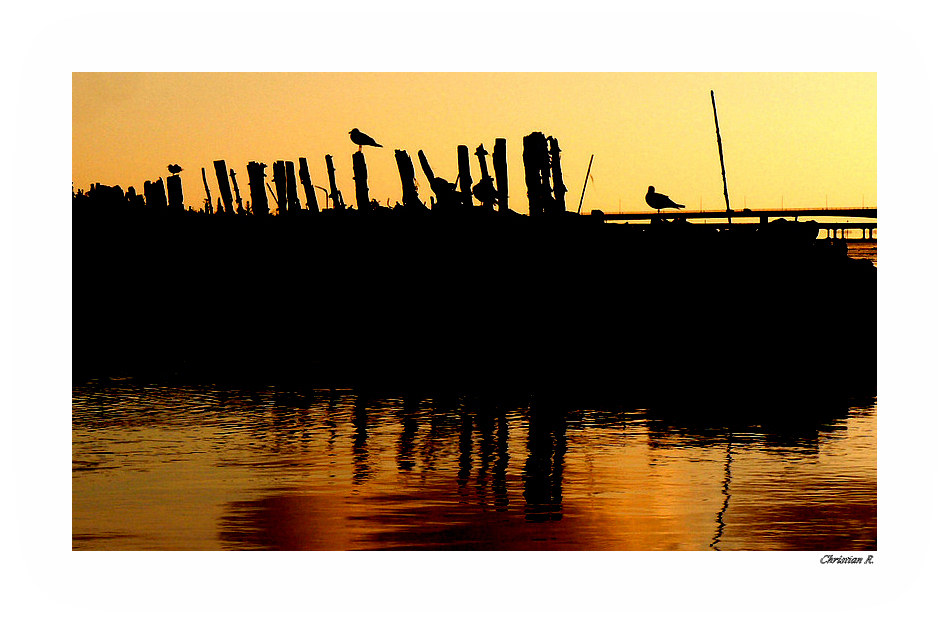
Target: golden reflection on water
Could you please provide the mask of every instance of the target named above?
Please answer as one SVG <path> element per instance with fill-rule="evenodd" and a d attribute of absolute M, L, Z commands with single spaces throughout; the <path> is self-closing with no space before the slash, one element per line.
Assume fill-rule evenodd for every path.
<path fill-rule="evenodd" d="M 647 411 L 555 411 L 522 405 L 501 406 L 461 401 L 366 399 L 350 393 L 151 388 L 83 388 L 74 391 L 73 462 L 73 549 L 245 549 L 312 550 L 389 549 L 532 550 L 876 549 L 876 476 L 875 405 L 843 412 L 817 424 L 772 430 L 753 425 L 718 428 L 658 419 Z"/>

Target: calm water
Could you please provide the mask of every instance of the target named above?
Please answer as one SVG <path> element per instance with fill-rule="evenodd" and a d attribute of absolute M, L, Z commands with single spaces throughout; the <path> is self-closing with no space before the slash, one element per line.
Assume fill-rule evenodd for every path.
<path fill-rule="evenodd" d="M 364 397 L 345 391 L 280 392 L 268 387 L 254 391 L 208 387 L 167 387 L 116 383 L 80 385 L 73 390 L 73 549 L 221 549 L 342 550 L 346 549 L 815 550 L 847 551 L 876 549 L 876 402 L 803 410 L 779 426 L 767 414 L 743 424 L 712 425 L 706 413 L 664 415 L 644 410 L 559 410 L 522 404 L 496 405 L 467 400 L 441 401 L 425 398 L 409 403 L 398 397 Z"/>
<path fill-rule="evenodd" d="M 857 259 L 870 259 L 876 267 L 877 263 L 877 240 L 847 239 L 848 251 L 848 256 Z"/>

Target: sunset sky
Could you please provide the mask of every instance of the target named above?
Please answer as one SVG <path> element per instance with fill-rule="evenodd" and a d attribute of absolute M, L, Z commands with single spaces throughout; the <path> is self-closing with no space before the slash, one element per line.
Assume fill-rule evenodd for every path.
<path fill-rule="evenodd" d="M 432 195 L 418 161 L 417 150 L 423 150 L 437 175 L 453 181 L 457 175 L 456 145 L 468 145 L 473 179 L 481 179 L 475 149 L 482 142 L 490 152 L 497 137 L 507 138 L 511 205 L 516 211 L 528 211 L 522 157 L 522 137 L 536 130 L 559 139 L 569 211 L 576 211 L 591 154 L 594 159 L 583 210 L 648 210 L 643 198 L 649 184 L 692 209 L 725 208 L 710 90 L 715 90 L 732 207 L 876 206 L 876 73 L 445 73 L 73 73 L 73 183 L 85 191 L 93 182 L 142 189 L 143 181 L 167 176 L 167 164 L 180 164 L 186 204 L 199 208 L 205 196 L 200 168 L 206 168 L 215 202 L 219 194 L 213 175 L 213 160 L 222 159 L 237 172 L 244 200 L 249 198 L 246 162 L 308 159 L 314 184 L 328 188 L 324 155 L 333 155 L 339 186 L 348 204 L 355 203 L 349 130 L 357 126 L 385 147 L 366 149 L 371 197 L 394 206 L 402 194 L 393 150 L 402 148 L 412 155 L 423 201 Z M 325 195 L 316 191 L 322 207 Z"/>

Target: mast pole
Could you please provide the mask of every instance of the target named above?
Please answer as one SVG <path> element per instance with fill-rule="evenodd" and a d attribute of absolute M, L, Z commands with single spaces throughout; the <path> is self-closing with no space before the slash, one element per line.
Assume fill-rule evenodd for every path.
<path fill-rule="evenodd" d="M 582 207 L 583 198 L 585 194 L 585 191 L 589 177 L 593 162 L 594 154 L 591 154 L 590 162 L 589 163 L 587 172 L 582 190 L 577 212 L 579 214 Z"/>
<path fill-rule="evenodd" d="M 721 138 L 714 93 L 715 92 L 710 90 L 716 129 L 716 133 L 723 180 L 724 194 L 726 205 L 726 211 L 728 214 L 728 223 L 731 224 L 732 220 L 727 188 L 722 142 Z"/>

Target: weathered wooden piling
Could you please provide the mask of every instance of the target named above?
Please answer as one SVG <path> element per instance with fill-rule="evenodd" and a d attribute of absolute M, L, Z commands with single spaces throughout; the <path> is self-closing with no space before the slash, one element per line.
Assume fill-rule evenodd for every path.
<path fill-rule="evenodd" d="M 226 165 L 224 160 L 217 160 L 213 162 L 217 179 L 221 197 L 224 205 L 224 212 L 228 214 L 233 214 L 233 201 L 231 193 Z"/>
<path fill-rule="evenodd" d="M 506 139 L 497 137 L 492 157 L 497 186 L 496 196 L 499 212 L 503 212 L 509 209 L 508 199 L 509 193 L 506 148 Z"/>
<path fill-rule="evenodd" d="M 525 171 L 525 179 L 529 204 L 529 216 L 542 216 L 551 202 L 550 175 L 550 164 L 546 137 L 540 132 L 535 132 L 523 138 L 524 151 L 523 156 Z"/>
<path fill-rule="evenodd" d="M 469 211 L 472 207 L 472 185 L 473 181 L 471 177 L 470 168 L 469 154 L 467 146 L 463 145 L 457 145 L 457 153 L 459 173 L 459 201 L 461 206 L 465 211 Z"/>
<path fill-rule="evenodd" d="M 236 211 L 238 215 L 243 215 L 245 211 L 243 203 L 240 194 L 239 187 L 236 176 L 236 173 L 234 169 L 230 169 L 229 173 L 233 188 L 235 196 L 236 206 Z"/>
<path fill-rule="evenodd" d="M 277 214 L 282 215 L 287 212 L 287 188 L 286 167 L 284 161 L 276 161 L 273 165 L 273 177 L 276 188 Z"/>
<path fill-rule="evenodd" d="M 565 196 L 567 189 L 564 184 L 562 174 L 559 143 L 556 138 L 550 137 L 549 141 L 550 147 L 549 153 L 552 173 L 554 199 L 551 205 L 553 213 L 558 214 L 562 214 L 566 212 Z"/>
<path fill-rule="evenodd" d="M 431 168 L 423 151 L 419 149 L 418 153 L 418 157 L 420 162 L 420 165 L 431 187 L 432 186 L 436 178 L 432 169 Z M 435 190 L 434 188 L 431 189 Z"/>
<path fill-rule="evenodd" d="M 419 150 L 418 155 L 422 169 L 425 174 L 431 188 L 435 194 L 435 204 L 438 205 L 440 210 L 448 210 L 450 211 L 458 206 L 458 195 L 455 189 L 455 185 L 442 178 L 435 176 L 433 171 L 428 162 L 423 151 Z"/>
<path fill-rule="evenodd" d="M 361 150 L 353 153 L 353 164 L 355 187 L 357 209 L 361 211 L 366 211 L 370 210 L 368 181 L 368 173 L 364 155 Z"/>
<path fill-rule="evenodd" d="M 415 182 L 415 173 L 413 164 L 409 155 L 403 150 L 395 150 L 395 157 L 400 176 L 402 188 L 402 205 L 410 207 L 424 207 L 419 197 L 417 188 Z"/>
<path fill-rule="evenodd" d="M 171 175 L 166 178 L 167 182 L 168 204 L 169 212 L 184 211 L 182 186 L 180 177 L 176 175 Z"/>
<path fill-rule="evenodd" d="M 206 171 L 204 167 L 202 167 L 202 177 L 206 193 L 206 197 L 205 212 L 209 214 L 213 212 L 213 203 L 207 179 L 206 175 Z"/>
<path fill-rule="evenodd" d="M 308 168 L 307 158 L 303 157 L 299 157 L 300 171 L 300 181 L 303 186 L 306 199 L 306 206 L 308 211 L 318 211 L 319 207 L 317 201 L 314 188 L 312 184 Z"/>
<path fill-rule="evenodd" d="M 301 209 L 301 205 L 298 196 L 296 175 L 295 174 L 295 167 L 293 161 L 285 161 L 286 177 L 286 186 L 288 211 L 295 212 Z"/>
<path fill-rule="evenodd" d="M 333 203 L 334 209 L 342 209 L 345 207 L 342 196 L 337 187 L 335 173 L 335 169 L 333 165 L 332 155 L 326 155 L 325 158 L 330 188 L 330 193 Z"/>
<path fill-rule="evenodd" d="M 267 165 L 259 162 L 249 161 L 247 167 L 251 192 L 251 208 L 255 216 L 264 216 L 269 214 L 269 208 L 267 196 L 265 188 L 266 175 L 264 170 Z"/>
<path fill-rule="evenodd" d="M 478 159 L 481 176 L 481 180 L 476 184 L 473 190 L 474 195 L 481 203 L 483 207 L 492 210 L 497 198 L 497 194 L 494 187 L 494 181 L 489 172 L 486 157 L 488 152 L 481 143 L 476 149 L 475 154 Z"/>
<path fill-rule="evenodd" d="M 144 181 L 144 192 L 146 204 L 146 208 L 153 214 L 163 214 L 167 212 L 167 202 L 163 180 L 160 178 L 154 182 Z"/>

